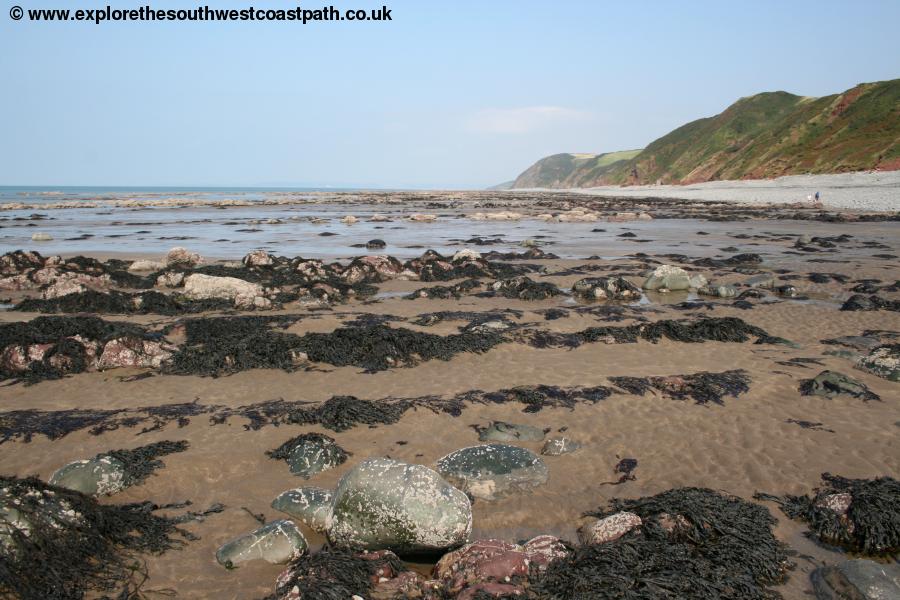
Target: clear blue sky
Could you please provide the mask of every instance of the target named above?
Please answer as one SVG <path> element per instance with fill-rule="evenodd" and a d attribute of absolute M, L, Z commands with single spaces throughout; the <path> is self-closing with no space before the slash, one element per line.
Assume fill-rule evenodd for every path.
<path fill-rule="evenodd" d="M 392 23 L 137 23 L 41 23 L 10 20 L 8 11 L 16 2 L 26 8 L 137 7 L 151 0 L 6 0 L 0 15 L 0 185 L 317 185 L 403 187 L 482 187 L 512 178 L 536 159 L 557 152 L 600 152 L 640 147 L 687 121 L 717 113 L 741 96 L 778 89 L 813 97 L 842 91 L 858 83 L 900 77 L 900 1 L 671 1 L 389 0 Z M 152 6 L 188 8 L 204 1 L 216 6 L 289 8 L 288 0 L 158 0 Z M 382 6 L 367 0 L 333 0 L 339 9 Z"/>

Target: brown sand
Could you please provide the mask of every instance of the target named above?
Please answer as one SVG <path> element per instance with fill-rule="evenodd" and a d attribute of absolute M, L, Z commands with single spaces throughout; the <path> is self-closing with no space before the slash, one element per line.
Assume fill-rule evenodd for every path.
<path fill-rule="evenodd" d="M 617 345 L 589 344 L 575 350 L 530 348 L 519 344 L 504 344 L 483 355 L 462 354 L 451 360 L 369 374 L 352 367 L 290 373 L 268 370 L 247 371 L 226 377 L 159 376 L 127 383 L 120 379 L 139 370 L 83 374 L 31 386 L 7 385 L 1 388 L 2 410 L 135 407 L 190 401 L 236 406 L 277 398 L 322 401 L 341 393 L 368 399 L 491 390 L 525 384 L 608 385 L 607 376 L 681 374 L 742 368 L 752 377 L 751 392 L 719 406 L 619 394 L 597 404 L 525 414 L 517 404 L 468 407 L 459 418 L 423 410 L 408 412 L 398 424 L 373 428 L 363 426 L 338 434 L 317 427 L 285 426 L 247 431 L 240 419 L 212 427 L 200 416 L 180 430 L 174 425 L 139 437 L 136 430 L 122 429 L 94 437 L 83 430 L 53 442 L 38 436 L 32 443 L 10 442 L 0 446 L 0 473 L 46 477 L 66 462 L 116 448 L 130 448 L 161 440 L 190 440 L 190 450 L 164 458 L 166 466 L 148 481 L 103 502 L 192 500 L 198 509 L 219 501 L 228 509 L 188 528 L 203 539 L 148 562 L 151 577 L 145 589 L 176 589 L 179 598 L 253 599 L 271 592 L 280 567 L 255 562 L 228 572 L 216 564 L 213 553 L 220 544 L 257 526 L 242 506 L 271 520 L 283 516 L 268 505 L 281 491 L 302 485 L 333 486 L 348 469 L 368 456 L 385 456 L 428 465 L 452 450 L 478 442 L 471 425 L 498 419 L 566 431 L 585 446 L 576 454 L 545 458 L 550 470 L 549 483 L 531 493 L 474 505 L 474 537 L 524 538 L 546 532 L 574 540 L 581 513 L 604 504 L 610 497 L 639 497 L 681 486 L 705 486 L 750 498 L 754 492 L 808 493 L 825 470 L 848 477 L 900 476 L 898 384 L 853 369 L 847 360 L 821 354 L 829 348 L 819 340 L 875 329 L 900 331 L 900 313 L 837 311 L 849 285 L 811 283 L 803 279 L 791 282 L 818 299 L 810 302 L 782 301 L 743 311 L 725 305 L 702 314 L 737 317 L 801 344 L 801 349 L 770 345 L 668 342 Z M 394 297 L 368 306 L 353 302 L 330 313 L 312 315 L 292 326 L 290 332 L 330 331 L 358 312 L 387 313 L 407 317 L 443 310 L 481 311 L 507 307 L 525 310 L 522 320 L 555 331 L 576 331 L 599 323 L 589 314 L 545 322 L 534 310 L 567 305 L 563 299 L 533 302 L 465 297 L 461 301 L 407 300 Z M 291 475 L 284 463 L 268 459 L 263 452 L 304 431 L 327 432 L 354 455 L 344 465 L 305 481 Z M 842 371 L 865 382 L 884 401 L 867 403 L 847 397 L 830 400 L 799 396 L 797 382 L 826 368 Z M 888 282 L 900 278 L 898 261 L 856 258 L 848 264 L 804 264 L 805 257 L 790 257 L 791 268 L 844 273 L 853 278 L 876 277 Z M 818 560 L 839 560 L 842 555 L 818 547 L 803 537 L 803 528 L 769 506 L 779 521 L 776 534 L 800 553 Z M 798 559 L 798 568 L 780 591 L 791 600 L 809 593 L 808 574 L 815 566 L 810 559 Z M 637 479 L 618 486 L 599 485 L 616 479 L 612 469 L 621 457 L 638 458 Z M 684 317 L 684 313 L 666 306 L 685 299 L 684 295 L 653 296 L 654 319 Z M 827 366 L 783 366 L 775 363 L 795 357 L 819 357 Z M 806 430 L 785 420 L 819 421 L 836 433 Z M 393 281 L 381 286 L 382 291 L 409 291 L 425 284 Z M 430 328 L 405 327 L 447 335 L 463 322 L 446 322 Z M 549 271 L 587 261 L 546 261 Z M 542 278 L 567 287 L 578 276 Z M 31 318 L 23 313 L 0 313 L 3 321 Z M 134 319 L 143 323 L 162 323 L 169 319 L 151 316 Z M 523 443 L 536 452 L 541 443 Z M 307 532 L 315 545 L 323 538 Z"/>

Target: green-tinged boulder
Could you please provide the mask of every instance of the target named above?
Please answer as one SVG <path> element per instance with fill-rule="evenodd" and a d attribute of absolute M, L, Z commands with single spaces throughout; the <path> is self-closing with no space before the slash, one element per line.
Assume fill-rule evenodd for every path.
<path fill-rule="evenodd" d="M 286 461 L 292 473 L 306 479 L 316 474 L 336 467 L 344 463 L 349 455 L 345 450 L 338 445 L 334 439 L 329 436 L 318 433 L 306 433 L 286 441 L 278 448 L 267 453 L 271 458 Z"/>
<path fill-rule="evenodd" d="M 547 440 L 541 450 L 541 455 L 552 456 L 557 456 L 574 452 L 581 448 L 582 444 L 565 436 L 554 436 Z"/>
<path fill-rule="evenodd" d="M 466 542 L 472 526 L 471 503 L 466 495 L 448 483 L 436 472 L 422 465 L 413 465 L 386 458 L 373 458 L 365 461 L 347 473 L 341 480 L 335 492 L 332 513 L 327 526 L 328 539 L 336 546 L 367 550 L 388 549 L 400 552 L 436 552 L 461 545 Z"/>
<path fill-rule="evenodd" d="M 52 474 L 49 480 L 50 484 L 80 492 L 90 496 L 110 495 L 120 491 L 126 487 L 125 478 L 125 466 L 121 461 L 109 456 L 98 456 L 92 459 L 75 461 L 64 466 Z"/>
<path fill-rule="evenodd" d="M 642 287 L 646 290 L 658 290 L 681 291 L 704 286 L 707 282 L 706 278 L 700 274 L 692 275 L 682 268 L 670 265 L 661 265 L 646 279 Z"/>
<path fill-rule="evenodd" d="M 801 381 L 800 388 L 801 395 L 813 395 L 825 397 L 830 399 L 844 395 L 860 398 L 865 401 L 874 400 L 880 400 L 879 396 L 873 392 L 863 383 L 839 372 L 825 370 L 814 378 Z"/>
<path fill-rule="evenodd" d="M 332 510 L 333 491 L 315 487 L 302 487 L 285 491 L 273 500 L 271 507 L 276 510 L 285 513 L 298 520 L 311 529 L 322 534 L 326 531 L 327 522 Z"/>
<path fill-rule="evenodd" d="M 279 520 L 267 524 L 249 533 L 230 541 L 219 548 L 216 553 L 216 559 L 220 564 L 229 568 L 238 564 L 254 560 L 263 560 L 271 564 L 284 564 L 302 555 L 308 547 L 308 543 L 298 528 L 291 520 Z"/>
<path fill-rule="evenodd" d="M 900 599 L 900 567 L 896 564 L 886 564 L 864 559 L 854 559 L 816 569 L 811 576 L 816 600 L 891 600 Z"/>
<path fill-rule="evenodd" d="M 504 444 L 489 444 L 460 449 L 440 459 L 437 464 L 438 470 L 450 482 L 475 497 L 487 500 L 493 500 L 513 493 L 522 492 L 546 483 L 549 474 L 546 466 L 540 457 L 526 449 Z"/>

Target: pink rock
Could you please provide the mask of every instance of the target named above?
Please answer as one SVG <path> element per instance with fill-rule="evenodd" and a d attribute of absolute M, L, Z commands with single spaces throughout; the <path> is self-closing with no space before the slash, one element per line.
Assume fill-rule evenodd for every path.
<path fill-rule="evenodd" d="M 837 493 L 825 496 L 819 504 L 820 507 L 826 508 L 840 515 L 845 515 L 848 511 L 853 499 L 851 494 L 847 493 Z"/>
<path fill-rule="evenodd" d="M 97 362 L 97 368 L 104 369 L 123 367 L 157 368 L 172 355 L 172 349 L 160 342 L 127 337 L 112 340 L 106 343 Z"/>
<path fill-rule="evenodd" d="M 263 250 L 254 250 L 247 254 L 242 261 L 245 266 L 270 266 L 275 262 L 273 257 Z"/>

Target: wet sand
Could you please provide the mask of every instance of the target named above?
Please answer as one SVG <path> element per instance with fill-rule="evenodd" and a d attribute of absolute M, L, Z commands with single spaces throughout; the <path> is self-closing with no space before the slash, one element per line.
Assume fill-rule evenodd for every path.
<path fill-rule="evenodd" d="M 547 533 L 574 540 L 581 514 L 615 497 L 636 498 L 683 486 L 708 487 L 751 499 L 754 492 L 808 494 L 825 471 L 849 477 L 900 476 L 900 385 L 853 368 L 849 360 L 823 354 L 832 348 L 821 340 L 876 330 L 900 331 L 900 313 L 887 311 L 851 312 L 839 310 L 855 280 L 872 278 L 888 284 L 900 279 L 900 259 L 874 257 L 900 254 L 900 226 L 896 223 L 825 223 L 787 220 L 732 223 L 684 220 L 589 224 L 609 231 L 588 235 L 586 224 L 556 224 L 554 243 L 543 248 L 569 258 L 539 261 L 545 272 L 531 277 L 567 288 L 578 279 L 635 262 L 632 253 L 680 253 L 695 258 L 757 252 L 763 256 L 762 271 L 785 269 L 781 281 L 795 285 L 808 300 L 777 298 L 743 311 L 722 300 L 706 298 L 713 307 L 685 311 L 674 306 L 690 297 L 686 293 L 650 294 L 642 303 L 627 307 L 624 324 L 695 316 L 738 317 L 800 347 L 744 343 L 683 343 L 587 344 L 575 349 L 538 349 L 519 343 L 504 343 L 483 354 L 460 353 L 448 361 L 435 360 L 369 374 L 358 368 L 317 365 L 315 371 L 250 370 L 222 377 L 160 375 L 128 382 L 122 380 L 143 370 L 123 369 L 80 374 L 32 385 L 1 383 L 2 411 L 135 408 L 193 401 L 235 407 L 273 399 L 323 401 L 337 394 L 369 399 L 449 395 L 476 389 L 491 391 L 520 385 L 605 386 L 613 376 L 663 376 L 744 368 L 751 378 L 749 392 L 718 405 L 671 400 L 653 392 L 647 395 L 615 394 L 595 404 L 525 413 L 521 404 L 471 405 L 458 417 L 422 409 L 407 412 L 398 423 L 337 433 L 315 426 L 285 425 L 249 431 L 240 417 L 212 427 L 202 415 L 180 428 L 172 422 L 162 430 L 137 435 L 139 429 L 122 428 L 95 436 L 82 429 L 53 442 L 37 435 L 32 442 L 12 441 L 0 444 L 0 474 L 47 477 L 65 463 L 116 448 L 131 448 L 162 440 L 189 440 L 190 450 L 163 458 L 166 466 L 145 482 L 102 502 L 150 501 L 161 504 L 189 499 L 199 508 L 221 501 L 227 511 L 186 527 L 202 539 L 148 561 L 150 576 L 144 591 L 172 589 L 182 598 L 256 598 L 272 592 L 280 567 L 257 562 L 226 571 L 214 561 L 217 546 L 258 526 L 243 507 L 270 520 L 283 517 L 268 505 L 279 492 L 304 485 L 333 487 L 346 471 L 367 457 L 384 456 L 431 466 L 444 454 L 479 442 L 471 425 L 500 420 L 559 430 L 585 446 L 574 454 L 544 458 L 550 472 L 549 482 L 530 493 L 474 503 L 473 539 L 493 537 L 515 540 Z M 399 295 L 433 283 L 392 281 L 382 284 L 377 303 L 353 301 L 316 313 L 290 304 L 273 314 L 304 314 L 287 332 L 331 331 L 362 313 L 399 316 L 394 326 L 443 335 L 455 333 L 466 321 L 446 321 L 426 328 L 410 323 L 419 314 L 443 311 L 522 310 L 515 323 L 555 332 L 572 332 L 602 324 L 597 315 L 573 310 L 586 305 L 565 297 L 531 301 L 465 296 L 458 300 L 404 299 Z M 286 465 L 264 454 L 291 437 L 311 430 L 328 434 L 353 455 L 345 464 L 306 481 L 290 474 Z M 844 555 L 812 543 L 802 535 L 805 528 L 768 505 L 778 522 L 775 534 L 803 556 L 781 592 L 787 599 L 803 599 L 810 590 L 807 574 L 821 561 L 839 561 Z M 825 369 L 844 372 L 865 383 L 882 401 L 800 396 L 797 384 Z M 792 235 L 835 235 L 850 233 L 854 240 L 827 252 L 793 253 Z M 615 464 L 623 457 L 637 458 L 636 480 L 613 486 Z M 709 268 L 700 271 L 722 283 L 743 281 L 748 277 L 731 269 Z M 104 317 L 160 327 L 177 319 L 158 315 Z M 806 276 L 813 271 L 846 275 L 848 282 L 811 283 Z M 639 244 L 615 237 L 628 228 L 653 243 Z M 492 229 L 517 240 L 516 224 L 491 223 Z M 37 314 L 3 311 L 0 322 L 28 320 Z M 788 419 L 817 422 L 834 432 L 801 428 Z M 566 308 L 566 317 L 547 321 L 540 310 Z M 600 272 L 553 275 L 584 264 Z M 816 358 L 823 364 L 780 364 L 793 358 Z M 322 536 L 303 529 L 314 546 L 323 543 Z M 33 292 L 1 292 L 15 301 Z M 625 277 L 639 286 L 644 278 L 630 273 Z M 541 442 L 521 443 L 537 453 Z"/>

